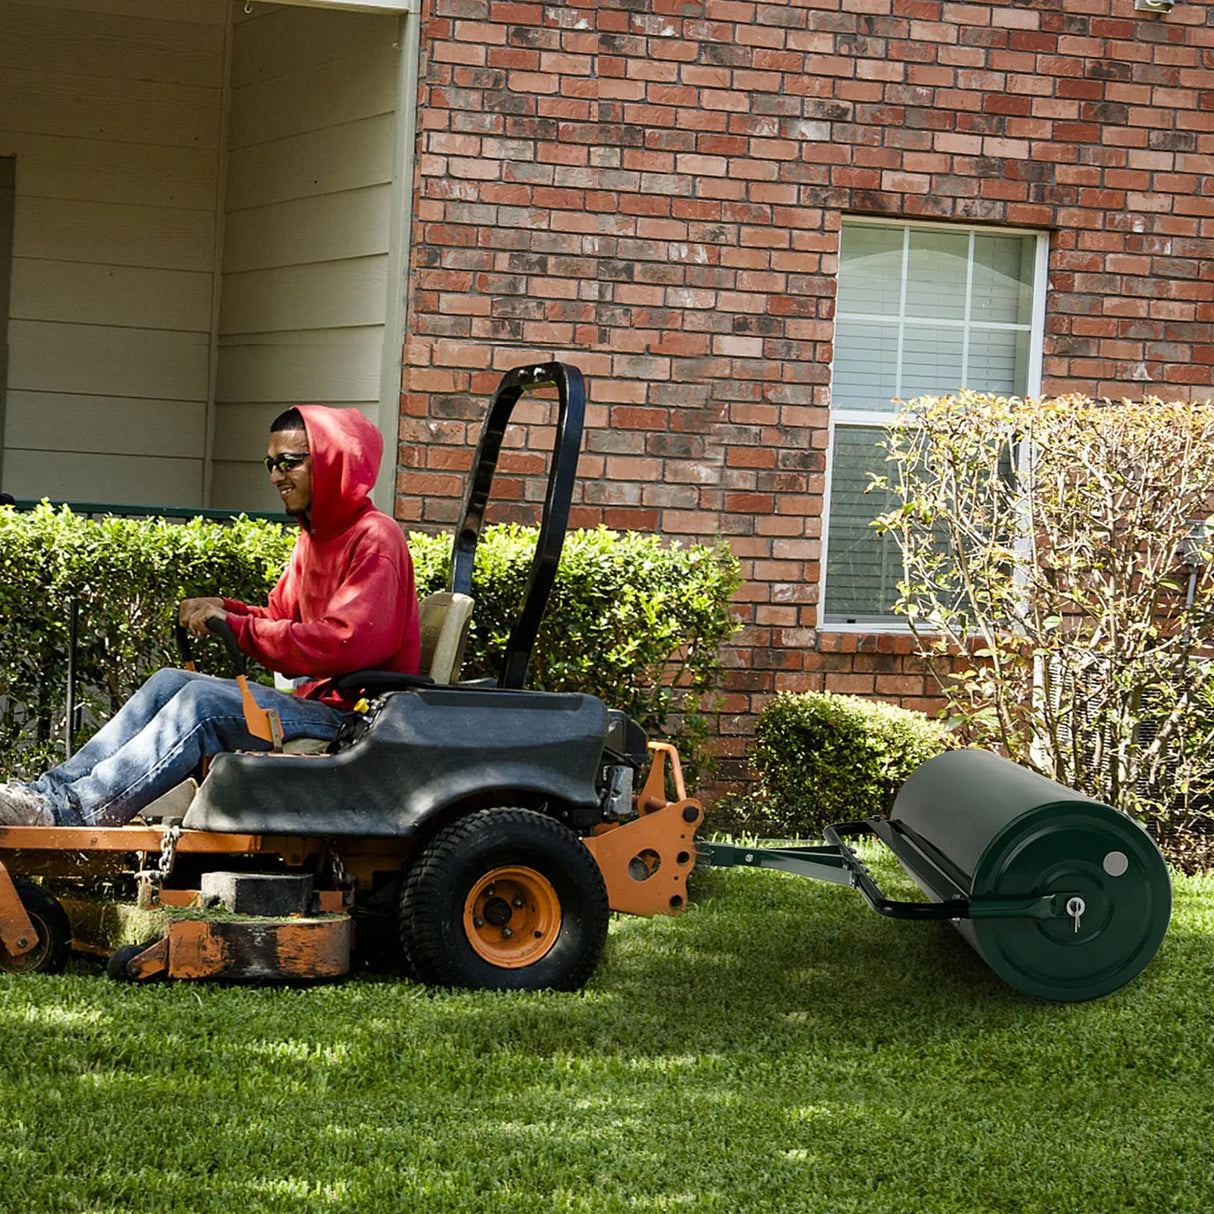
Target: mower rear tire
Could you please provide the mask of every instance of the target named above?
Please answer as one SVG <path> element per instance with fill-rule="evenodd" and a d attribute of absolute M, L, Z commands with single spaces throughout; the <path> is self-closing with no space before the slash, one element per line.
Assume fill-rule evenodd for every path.
<path fill-rule="evenodd" d="M 38 940 L 33 949 L 24 954 L 12 955 L 0 943 L 0 972 L 20 974 L 38 973 L 57 974 L 65 968 L 71 950 L 72 932 L 69 919 L 61 904 L 42 887 L 24 878 L 12 877 L 14 887 L 37 932 Z"/>
<path fill-rule="evenodd" d="M 428 984 L 469 989 L 578 990 L 596 969 L 605 944 L 610 914 L 606 889 L 598 866 L 577 835 L 543 813 L 517 808 L 479 810 L 441 830 L 412 865 L 403 887 L 399 920 L 402 950 L 417 977 Z"/>

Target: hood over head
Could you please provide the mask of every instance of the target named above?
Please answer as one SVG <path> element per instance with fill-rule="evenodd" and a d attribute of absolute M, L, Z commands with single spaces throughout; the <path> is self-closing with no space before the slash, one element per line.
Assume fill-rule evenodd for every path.
<path fill-rule="evenodd" d="M 304 419 L 312 460 L 312 501 L 309 513 L 309 530 L 319 539 L 339 533 L 371 504 L 369 495 L 378 474 L 383 451 L 383 438 L 377 427 L 356 408 L 334 408 L 317 405 L 299 405 L 298 410 Z"/>

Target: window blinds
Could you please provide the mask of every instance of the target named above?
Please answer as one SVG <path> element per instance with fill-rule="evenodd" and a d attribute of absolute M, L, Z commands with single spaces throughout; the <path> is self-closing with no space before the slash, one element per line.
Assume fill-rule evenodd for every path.
<path fill-rule="evenodd" d="M 833 443 L 824 614 L 826 621 L 888 623 L 902 563 L 895 543 L 877 535 L 870 522 L 889 505 L 867 489 L 869 474 L 882 472 L 881 430 L 873 425 L 875 415 L 897 413 L 896 400 L 954 392 L 963 387 L 1000 394 L 1023 394 L 1029 377 L 1036 236 L 926 226 L 856 222 L 844 223 L 841 240 L 832 380 Z"/>

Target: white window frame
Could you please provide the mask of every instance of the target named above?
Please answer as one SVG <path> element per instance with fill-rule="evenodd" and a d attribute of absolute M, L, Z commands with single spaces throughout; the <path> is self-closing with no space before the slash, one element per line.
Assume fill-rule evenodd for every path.
<path fill-rule="evenodd" d="M 1025 397 L 1040 395 L 1042 371 L 1049 256 L 1049 231 L 991 225 L 970 225 L 875 217 L 843 216 L 843 227 L 874 226 L 902 228 L 908 239 L 910 230 L 946 230 L 952 233 L 965 232 L 971 236 L 992 234 L 1035 238 L 1031 315 L 1027 326 L 1029 339 Z M 837 409 L 832 402 L 829 415 L 822 521 L 821 555 L 818 588 L 818 632 L 871 634 L 884 633 L 909 633 L 909 627 L 904 618 L 887 611 L 883 622 L 870 618 L 850 620 L 827 617 L 827 572 L 830 536 L 830 508 L 834 468 L 836 428 L 887 428 L 896 415 L 888 410 Z M 900 307 L 904 308 L 906 295 L 906 261 L 904 257 Z M 950 326 L 970 327 L 967 290 L 967 315 L 962 321 L 943 322 Z M 954 391 L 963 386 L 982 390 L 982 386 L 961 384 L 940 391 Z M 902 374 L 900 330 L 898 376 Z M 977 321 L 975 328 L 993 327 Z M 1000 329 L 1023 327 L 1001 324 Z M 900 381 L 894 396 L 901 397 Z M 972 254 L 967 271 L 972 274 Z M 832 382 L 835 363 L 832 354 Z"/>

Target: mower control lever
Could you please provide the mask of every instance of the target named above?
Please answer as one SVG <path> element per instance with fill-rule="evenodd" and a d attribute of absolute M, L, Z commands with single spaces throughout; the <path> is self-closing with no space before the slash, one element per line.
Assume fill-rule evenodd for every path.
<path fill-rule="evenodd" d="M 226 620 L 214 616 L 206 622 L 207 629 L 217 634 L 222 640 L 232 662 L 233 676 L 245 675 L 247 668 L 247 658 L 236 642 L 233 630 Z M 194 661 L 190 634 L 184 626 L 179 623 L 175 626 L 176 643 L 186 669 L 194 670 Z"/>
<path fill-rule="evenodd" d="M 214 617 L 206 620 L 206 627 L 221 638 L 232 662 L 233 672 L 240 688 L 246 726 L 251 734 L 270 743 L 273 750 L 281 752 L 283 739 L 280 718 L 273 709 L 262 709 L 254 699 L 247 682 L 247 657 L 239 647 L 230 624 L 224 619 Z M 192 672 L 195 668 L 189 631 L 179 623 L 175 627 L 176 642 L 185 668 Z"/>
<path fill-rule="evenodd" d="M 205 622 L 208 630 L 217 634 L 222 640 L 232 662 L 234 675 L 238 676 L 247 673 L 247 658 L 237 643 L 232 627 L 226 620 L 218 617 L 212 617 Z"/>

